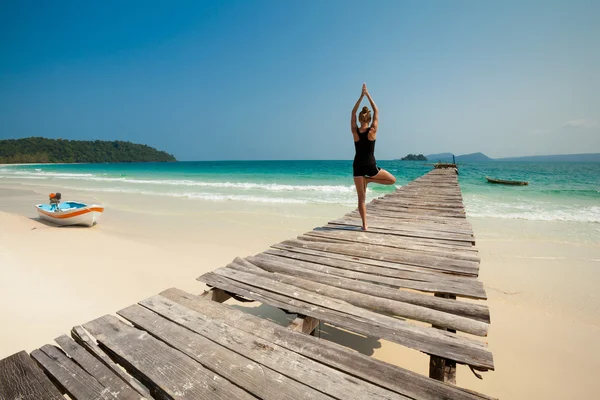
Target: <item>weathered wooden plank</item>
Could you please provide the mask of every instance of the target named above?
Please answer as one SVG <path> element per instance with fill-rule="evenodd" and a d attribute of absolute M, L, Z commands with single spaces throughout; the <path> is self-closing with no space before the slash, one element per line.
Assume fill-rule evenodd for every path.
<path fill-rule="evenodd" d="M 441 327 L 450 328 L 480 336 L 487 336 L 488 325 L 482 322 L 416 305 L 364 294 L 367 286 L 359 282 L 353 282 L 342 288 L 333 286 L 335 279 L 331 280 L 327 279 L 324 283 L 301 278 L 300 274 L 288 269 L 287 272 L 293 275 L 283 274 L 279 272 L 255 271 L 248 271 L 246 267 L 233 263 L 227 267 L 239 271 L 246 272 L 293 286 L 328 297 L 344 301 L 355 306 L 395 316 L 403 317 L 434 324 Z M 260 264 L 260 260 L 256 259 L 257 264 Z"/>
<path fill-rule="evenodd" d="M 65 400 L 61 392 L 57 389 L 25 351 L 21 351 L 1 360 L 0 361 L 0 399 L 5 400 Z"/>
<path fill-rule="evenodd" d="M 458 225 L 466 227 L 469 226 L 469 221 L 465 218 L 445 217 L 435 216 L 428 214 L 418 214 L 407 211 L 405 212 L 396 212 L 391 215 L 385 215 L 385 213 L 379 213 L 376 215 L 370 214 L 371 218 L 377 218 L 382 220 L 386 220 L 390 222 L 401 221 L 425 222 L 432 223 Z M 356 218 L 360 218 L 359 212 L 355 210 L 345 214 L 345 217 Z"/>
<path fill-rule="evenodd" d="M 383 228 L 374 221 L 369 220 L 369 229 L 366 231 L 362 231 L 361 225 L 356 225 L 362 223 L 358 218 L 350 222 L 334 223 L 329 223 L 323 226 L 324 229 L 334 229 L 340 231 L 356 232 L 358 231 L 373 235 L 391 238 L 411 244 L 425 247 L 440 251 L 456 251 L 474 256 L 478 256 L 479 252 L 472 244 L 461 242 L 452 242 L 410 237 L 405 236 L 402 231 L 397 231 L 393 229 Z M 379 226 L 373 226 L 370 222 L 374 222 Z"/>
<path fill-rule="evenodd" d="M 348 242 L 369 244 L 387 247 L 417 251 L 430 255 L 454 259 L 465 260 L 479 262 L 480 260 L 479 256 L 470 252 L 464 252 L 457 250 L 447 249 L 411 243 L 409 240 L 404 240 L 400 237 L 396 237 L 387 235 L 355 230 L 353 231 L 341 229 L 329 228 L 317 228 L 297 238 L 301 240 L 306 240 L 306 236 L 318 238 L 331 238 Z"/>
<path fill-rule="evenodd" d="M 464 213 L 446 212 L 435 210 L 423 208 L 413 207 L 393 207 L 385 207 L 377 205 L 367 204 L 366 208 L 369 213 L 376 216 L 391 217 L 395 219 L 396 213 L 404 213 L 408 212 L 412 214 L 419 215 L 423 215 L 443 217 L 450 217 L 455 218 L 462 219 L 466 218 Z"/>
<path fill-rule="evenodd" d="M 242 386 L 253 393 L 257 390 L 267 391 L 273 399 L 323 398 L 350 399 L 407 399 L 402 396 L 366 382 L 355 379 L 349 375 L 321 364 L 278 345 L 232 326 L 221 324 L 180 304 L 161 296 L 154 296 L 139 303 L 140 305 L 185 328 L 180 329 L 192 331 L 209 341 L 213 341 L 233 352 L 241 355 L 255 363 L 256 373 L 251 382 L 252 387 Z M 273 381 L 286 377 L 301 383 L 293 391 L 282 389 L 278 391 L 273 388 L 258 388 L 267 384 L 260 376 L 261 369 L 276 371 Z M 241 365 L 240 370 L 250 369 L 246 364 Z M 123 315 L 128 320 L 131 316 L 131 312 Z M 153 323 L 148 329 L 156 331 Z M 290 380 L 284 380 L 288 385 Z"/>
<path fill-rule="evenodd" d="M 74 340 L 102 363 L 111 371 L 118 376 L 132 388 L 143 397 L 147 399 L 153 399 L 147 388 L 134 378 L 125 372 L 103 351 L 81 326 L 72 327 L 71 335 Z"/>
<path fill-rule="evenodd" d="M 290 240 L 296 240 L 300 242 L 329 243 L 337 247 L 346 247 L 355 248 L 382 253 L 404 255 L 408 257 L 428 259 L 430 264 L 435 261 L 440 261 L 445 264 L 453 265 L 457 265 L 479 269 L 479 259 L 471 256 L 471 254 L 458 251 L 448 251 L 445 249 L 435 249 L 433 253 L 413 248 L 408 248 L 409 246 L 402 248 L 391 245 L 384 242 L 376 243 L 368 239 L 369 243 L 365 243 L 358 241 L 334 238 L 320 237 L 313 235 L 309 237 L 302 235 Z M 466 255 L 460 259 L 455 255 L 462 255 Z M 348 242 L 353 242 L 349 246 Z"/>
<path fill-rule="evenodd" d="M 279 257 L 269 258 L 264 253 L 255 257 L 249 257 L 248 259 L 266 271 L 283 273 L 289 275 L 296 275 L 305 279 L 328 284 L 332 286 L 356 291 L 373 296 L 394 300 L 425 307 L 478 320 L 489 323 L 489 310 L 487 306 L 483 305 L 457 301 L 452 302 L 421 293 L 409 291 L 399 290 L 374 283 L 359 281 L 349 278 L 302 268 L 301 264 L 291 265 L 284 259 Z"/>
<path fill-rule="evenodd" d="M 420 225 L 450 229 L 457 228 L 468 233 L 472 233 L 472 224 L 466 219 L 451 217 L 439 217 L 429 214 L 422 215 L 413 213 L 409 211 L 405 212 L 393 212 L 393 215 L 386 215 L 386 212 L 377 213 L 385 215 L 375 215 L 371 213 L 371 219 L 383 228 L 394 230 L 400 223 L 407 226 L 416 225 Z M 346 214 L 339 219 L 360 219 L 360 215 L 356 209 Z"/>
<path fill-rule="evenodd" d="M 349 373 L 354 376 L 390 389 L 415 399 L 431 400 L 436 399 L 454 399 L 469 400 L 487 398 L 486 396 L 475 394 L 456 387 L 438 382 L 418 374 L 364 355 L 332 342 L 289 331 L 285 328 L 266 320 L 224 305 L 201 301 L 198 297 L 178 289 L 172 288 L 159 294 L 220 323 L 224 323 L 268 340 L 278 345 L 332 367 Z"/>
<path fill-rule="evenodd" d="M 428 199 L 420 198 L 411 198 L 408 196 L 403 196 L 400 198 L 385 198 L 373 199 L 371 203 L 376 205 L 396 207 L 415 207 L 436 209 L 441 211 L 460 212 L 464 212 L 464 206 L 460 200 L 456 200 L 440 199 L 440 201 L 428 201 Z"/>
<path fill-rule="evenodd" d="M 436 356 L 430 356 L 430 365 L 429 374 L 430 378 L 436 379 L 445 382 L 456 384 L 456 361 L 450 360 Z M 445 294 L 439 294 L 439 293 L 434 296 L 455 300 L 456 297 Z M 434 328 L 441 329 L 446 329 L 447 327 L 433 325 Z M 456 332 L 455 331 L 448 329 L 452 332 Z"/>
<path fill-rule="evenodd" d="M 403 198 L 408 196 L 412 196 L 418 199 L 422 197 L 427 198 L 429 197 L 447 199 L 462 199 L 462 195 L 457 184 L 458 183 L 451 183 L 447 186 L 443 187 L 442 186 L 434 188 L 426 188 L 419 184 L 415 185 L 411 184 L 404 185 L 393 192 L 385 194 L 384 198 Z"/>
<path fill-rule="evenodd" d="M 394 211 L 380 210 L 376 210 L 370 209 L 367 204 L 367 211 L 371 211 L 370 214 L 378 217 L 385 218 L 390 218 L 395 219 L 403 215 L 410 215 L 414 218 L 419 217 L 426 219 L 435 219 L 444 218 L 446 219 L 451 218 L 459 220 L 466 220 L 466 216 L 463 214 L 435 213 L 431 212 L 428 210 L 420 210 L 412 208 L 401 209 Z M 349 214 L 358 215 L 358 211 L 354 211 Z"/>
<path fill-rule="evenodd" d="M 260 254 L 270 254 L 293 259 L 304 261 L 360 272 L 369 273 L 375 275 L 386 276 L 419 281 L 436 282 L 450 282 L 465 283 L 469 285 L 479 285 L 483 286 L 475 277 L 470 276 L 446 274 L 441 271 L 434 270 L 427 268 L 405 264 L 391 262 L 341 254 L 292 246 L 281 244 L 275 244 L 271 248 Z"/>
<path fill-rule="evenodd" d="M 59 349 L 50 345 L 45 345 L 40 349 L 32 351 L 31 355 L 41 366 L 57 385 L 59 385 L 72 399 L 83 400 L 109 400 L 117 398 L 106 388 L 69 358 Z"/>
<path fill-rule="evenodd" d="M 398 199 L 388 199 L 384 198 L 378 199 L 373 199 L 370 204 L 375 207 L 388 208 L 392 210 L 399 208 L 416 208 L 418 209 L 438 211 L 444 213 L 453 213 L 462 214 L 465 212 L 463 204 L 458 202 L 448 204 L 447 200 L 440 200 L 445 203 L 439 203 L 432 201 L 427 201 L 424 199 L 420 199 L 412 201 L 405 197 Z"/>
<path fill-rule="evenodd" d="M 483 369 L 493 369 L 492 354 L 486 349 L 484 344 L 461 336 L 442 333 L 433 329 L 415 326 L 403 321 L 356 307 L 346 303 L 308 292 L 296 287 L 281 284 L 272 280 L 244 275 L 244 273 L 225 268 L 203 275 L 199 279 L 213 286 L 238 293 L 252 299 L 262 301 L 293 312 L 310 316 L 359 333 L 381 337 L 424 352 L 428 354 L 435 354 Z M 254 282 L 248 285 L 247 280 Z"/>
<path fill-rule="evenodd" d="M 205 322 L 201 329 L 190 330 L 190 326 L 195 326 L 197 313 L 158 295 L 141 302 L 148 307 L 133 305 L 118 312 L 118 314 L 140 328 L 192 358 L 199 363 L 260 399 L 268 400 L 299 399 L 323 400 L 332 398 L 308 386 L 306 381 L 315 380 L 310 370 L 304 365 L 294 365 L 299 379 L 294 379 L 271 368 L 272 364 L 293 365 L 291 361 L 283 358 L 270 343 L 242 331 L 232 334 L 227 328 Z M 269 359 L 270 363 L 261 363 L 256 360 Z M 168 320 L 163 314 L 167 309 Z M 165 306 L 163 302 L 168 302 L 171 306 Z M 181 324 L 182 319 L 188 323 Z"/>
<path fill-rule="evenodd" d="M 285 245 L 324 251 L 328 252 L 392 262 L 396 262 L 406 264 L 418 266 L 447 273 L 471 276 L 478 276 L 479 264 L 475 262 L 460 260 L 454 260 L 441 257 L 431 256 L 420 254 L 418 252 L 404 251 L 372 245 L 360 244 L 356 244 L 352 246 L 348 246 L 344 244 L 293 240 L 286 240 L 280 244 Z"/>
<path fill-rule="evenodd" d="M 444 225 L 448 227 L 460 226 L 466 230 L 470 230 L 470 226 L 466 225 L 469 221 L 451 217 L 443 217 L 436 219 L 430 214 L 421 215 L 410 212 L 405 212 L 391 213 L 382 211 L 376 212 L 368 212 L 369 219 L 375 223 L 374 227 L 393 231 L 398 235 L 402 235 L 407 236 L 404 233 L 410 225 L 405 228 L 401 227 L 402 222 L 407 222 L 413 224 L 423 223 Z M 415 237 L 415 240 L 418 240 L 430 242 L 445 243 L 457 246 L 464 246 L 469 247 L 474 243 L 458 241 L 436 237 L 437 238 L 421 237 Z M 348 224 L 348 220 L 354 224 L 353 220 L 360 219 L 360 215 L 357 210 L 346 214 L 342 217 L 340 222 L 335 222 L 339 220 L 330 221 L 331 224 Z M 459 225 L 451 221 L 462 221 Z"/>
<path fill-rule="evenodd" d="M 118 399 L 131 400 L 139 400 L 145 398 L 136 392 L 123 380 L 98 359 L 68 336 L 63 335 L 55 339 L 55 340 L 66 353 L 82 368 Z"/>
<path fill-rule="evenodd" d="M 369 222 L 370 222 L 369 226 L 377 227 L 383 229 L 396 231 L 398 228 L 403 229 L 410 229 L 414 228 L 423 230 L 434 231 L 440 231 L 450 233 L 457 233 L 473 236 L 473 231 L 471 226 L 466 224 L 453 224 L 445 222 L 422 220 L 404 219 L 400 218 L 393 221 L 383 218 L 372 217 Z M 360 219 L 360 215 L 352 217 L 352 216 L 341 217 L 339 220 L 346 222 L 346 224 L 355 222 Z M 334 222 L 329 224 L 335 224 Z"/>
<path fill-rule="evenodd" d="M 404 236 L 410 237 L 430 239 L 439 240 L 443 240 L 447 242 L 464 242 L 472 244 L 474 243 L 474 239 L 471 234 L 451 233 L 440 231 L 421 229 L 414 227 L 405 228 L 401 225 L 397 225 L 394 230 L 398 233 L 403 233 Z M 375 210 L 372 214 L 376 216 L 380 213 Z M 369 211 L 368 207 L 367 209 L 368 213 Z"/>
<path fill-rule="evenodd" d="M 193 399 L 254 399 L 255 397 L 244 391 L 227 380 L 205 368 L 200 364 L 172 347 L 142 331 L 129 326 L 113 316 L 108 315 L 84 324 L 85 329 L 95 336 L 97 341 L 107 348 L 111 354 L 127 371 L 140 379 L 156 393 L 155 397 L 162 398 Z"/>
<path fill-rule="evenodd" d="M 425 212 L 433 214 L 463 216 L 465 215 L 465 210 L 463 206 L 459 207 L 453 207 L 453 208 L 430 205 L 423 203 L 417 203 L 419 202 L 412 203 L 405 201 L 395 201 L 392 200 L 388 201 L 374 201 L 368 204 L 374 209 L 385 210 L 393 212 L 409 210 L 421 212 Z"/>
<path fill-rule="evenodd" d="M 331 267 L 321 264 L 293 259 L 287 260 L 278 260 L 271 257 L 275 256 L 268 254 L 254 256 L 259 260 L 263 260 L 261 266 L 269 267 L 268 261 L 275 261 L 293 268 L 300 268 L 318 273 L 378 284 L 382 284 L 394 288 L 404 288 L 422 291 L 432 293 L 447 293 L 456 294 L 462 297 L 467 297 L 477 299 L 485 299 L 486 294 L 480 281 L 457 281 L 439 280 L 433 279 L 420 281 L 387 276 L 377 275 L 376 267 L 368 267 L 362 268 L 358 267 L 356 268 L 366 270 L 369 272 L 360 272 L 351 268 L 344 268 Z M 319 262 L 325 262 L 330 261 L 327 259 L 323 259 Z M 248 258 L 253 262 L 258 262 L 256 259 Z"/>

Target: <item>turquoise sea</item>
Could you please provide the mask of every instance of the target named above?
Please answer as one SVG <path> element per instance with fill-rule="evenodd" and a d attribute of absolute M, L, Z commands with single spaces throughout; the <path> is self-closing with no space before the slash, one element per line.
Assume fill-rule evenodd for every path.
<path fill-rule="evenodd" d="M 70 189 L 97 192 L 118 192 L 157 196 L 168 196 L 219 202 L 237 202 L 317 204 L 324 203 L 355 205 L 355 191 L 352 178 L 350 161 L 208 161 L 203 162 L 96 164 L 0 166 L 0 182 L 37 186 L 47 186 L 49 191 Z M 472 216 L 551 221 L 566 221 L 600 223 L 600 163 L 545 163 L 487 162 L 461 164 L 459 177 L 468 214 Z M 379 165 L 396 175 L 398 187 L 431 170 L 431 164 L 424 162 L 380 161 Z M 486 182 L 486 176 L 504 179 L 527 180 L 530 186 L 518 187 L 493 185 Z M 369 185 L 368 196 L 372 198 L 391 191 L 393 187 Z"/>

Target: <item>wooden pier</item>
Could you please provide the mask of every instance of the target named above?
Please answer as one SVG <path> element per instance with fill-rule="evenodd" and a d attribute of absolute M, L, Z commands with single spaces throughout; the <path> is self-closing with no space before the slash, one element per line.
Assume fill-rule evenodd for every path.
<path fill-rule="evenodd" d="M 486 294 L 478 277 L 479 260 L 470 224 L 466 221 L 459 187 L 454 170 L 437 169 L 368 205 L 369 231 L 362 231 L 356 211 L 292 240 L 285 241 L 256 256 L 235 259 L 231 264 L 197 278 L 214 288 L 198 296 L 173 288 L 117 312 L 117 316 L 107 315 L 72 329 L 71 335 L 55 338 L 56 345 L 46 345 L 28 354 L 23 351 L 0 361 L 0 400 L 64 399 L 63 393 L 74 399 L 477 399 L 490 398 L 455 386 L 456 363 L 468 364 L 473 370 L 484 371 L 494 369 L 492 355 L 481 337 L 486 337 L 491 316 L 486 305 L 460 298 L 485 300 Z M 430 378 L 362 354 L 311 335 L 320 322 L 372 337 L 387 339 L 430 355 Z M 220 303 L 231 297 L 262 302 L 298 315 L 288 328 Z"/>

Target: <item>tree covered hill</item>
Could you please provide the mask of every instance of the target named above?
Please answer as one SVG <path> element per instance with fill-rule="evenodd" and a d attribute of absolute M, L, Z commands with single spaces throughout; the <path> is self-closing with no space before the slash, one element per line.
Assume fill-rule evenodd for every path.
<path fill-rule="evenodd" d="M 120 141 L 102 141 L 98 140 L 90 141 L 65 140 L 61 139 L 50 139 L 39 137 L 31 137 L 32 138 L 0 140 L 0 163 L 89 163 L 112 162 L 159 162 L 176 161 L 174 156 L 146 145 Z"/>
<path fill-rule="evenodd" d="M 429 159 L 422 154 L 417 154 L 419 155 L 413 154 L 408 154 L 408 155 L 402 158 L 401 159 L 401 160 L 406 161 L 426 161 Z"/>

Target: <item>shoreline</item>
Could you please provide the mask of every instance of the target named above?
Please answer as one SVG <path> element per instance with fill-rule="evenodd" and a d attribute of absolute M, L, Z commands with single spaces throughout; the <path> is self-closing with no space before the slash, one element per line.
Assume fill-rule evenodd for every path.
<path fill-rule="evenodd" d="M 203 273 L 224 266 L 236 257 L 259 253 L 274 243 L 296 236 L 350 211 L 351 207 L 339 205 L 291 204 L 254 204 L 151 197 L 123 193 L 102 194 L 108 211 L 94 228 L 53 228 L 35 221 L 34 200 L 46 195 L 46 187 L 12 185 L 0 182 L 0 235 L 0 263 L 5 266 L 0 290 L 2 303 L 12 305 L 3 308 L 1 319 L 9 322 L 0 339 L 0 359 L 22 349 L 29 350 L 46 343 L 74 326 L 120 309 L 173 286 L 199 294 L 206 286 L 194 279 Z M 496 360 L 496 371 L 485 373 L 483 382 L 476 379 L 466 367 L 458 366 L 458 386 L 504 398 L 589 398 L 600 386 L 588 371 L 600 369 L 600 361 L 588 354 L 600 354 L 595 338 L 600 334 L 600 301 L 595 295 L 595 283 L 600 281 L 600 243 L 582 241 L 579 235 L 560 235 L 583 224 L 486 218 L 471 218 L 481 259 L 480 277 L 487 292 L 492 322 L 487 340 Z M 428 356 L 376 338 L 363 337 L 325 326 L 321 333 L 324 337 L 380 359 L 427 375 Z M 283 322 L 287 319 L 282 312 L 262 305 L 251 310 Z M 73 196 L 84 201 L 94 199 L 90 192 L 73 192 Z M 578 385 L 578 394 L 561 384 L 566 380 Z M 589 223 L 585 229 L 598 228 Z M 66 245 L 68 254 L 61 251 Z"/>

